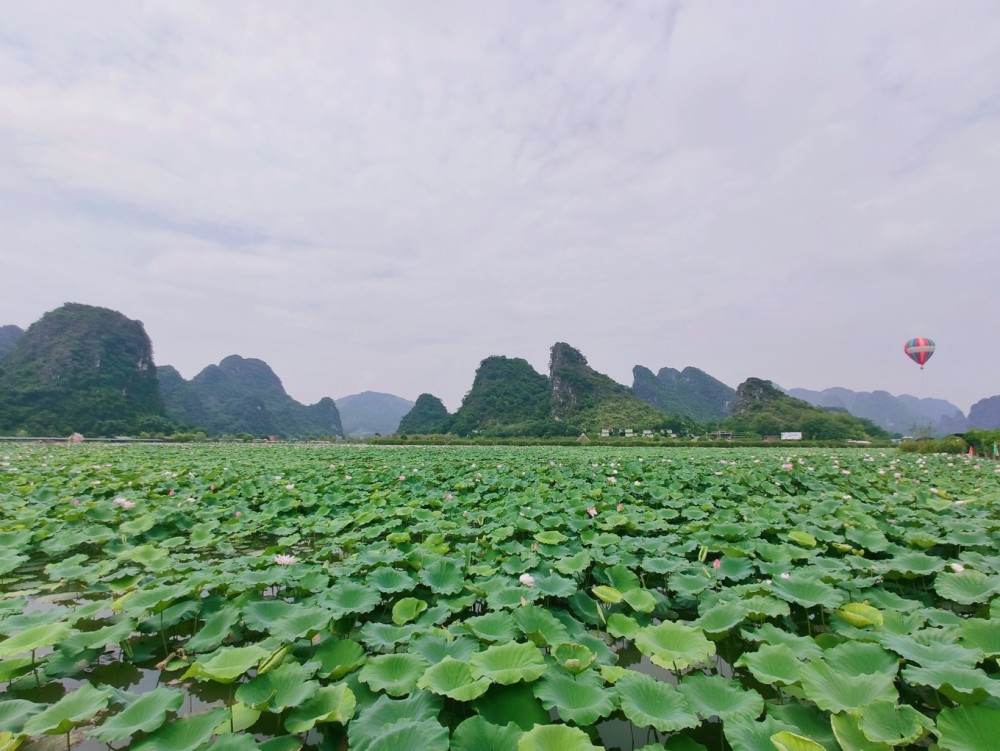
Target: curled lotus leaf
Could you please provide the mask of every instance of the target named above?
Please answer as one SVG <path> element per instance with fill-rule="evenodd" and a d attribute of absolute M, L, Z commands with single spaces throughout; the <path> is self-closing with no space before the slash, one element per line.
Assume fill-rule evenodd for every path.
<path fill-rule="evenodd" d="M 313 656 L 321 664 L 317 674 L 333 680 L 337 680 L 360 667 L 365 663 L 365 654 L 363 649 L 357 642 L 347 639 L 328 639 L 319 644 Z"/>
<path fill-rule="evenodd" d="M 671 732 L 695 727 L 701 722 L 687 700 L 674 686 L 644 674 L 629 670 L 616 680 L 615 687 L 619 694 L 620 707 L 625 716 L 638 726 L 650 726 L 662 732 Z"/>
<path fill-rule="evenodd" d="M 887 744 L 892 747 L 909 745 L 915 743 L 934 728 L 933 722 L 911 706 L 894 704 L 889 702 L 875 701 L 856 711 L 859 719 L 859 728 L 867 739 L 874 742 Z"/>
<path fill-rule="evenodd" d="M 383 691 L 391 696 L 405 696 L 415 689 L 420 678 L 430 665 L 421 656 L 408 653 L 397 653 L 377 656 L 369 659 L 359 673 L 359 679 L 375 691 Z"/>
<path fill-rule="evenodd" d="M 465 661 L 460 660 L 450 657 L 445 657 L 436 664 L 428 668 L 417 682 L 417 687 L 441 695 L 463 702 L 470 701 L 477 698 L 486 692 L 492 682 L 486 678 L 473 678 L 469 664 Z"/>
<path fill-rule="evenodd" d="M 736 666 L 748 668 L 755 678 L 763 684 L 789 685 L 798 681 L 803 665 L 791 648 L 782 644 L 776 645 L 764 644 L 755 652 L 744 652 L 736 662 Z"/>
<path fill-rule="evenodd" d="M 623 595 L 621 591 L 613 587 L 605 585 L 598 585 L 593 587 L 591 591 L 598 599 L 607 604 L 616 604 L 622 601 Z"/>
<path fill-rule="evenodd" d="M 572 722 L 580 726 L 589 726 L 612 713 L 615 709 L 614 692 L 603 687 L 602 682 L 595 674 L 573 676 L 562 672 L 551 671 L 533 685 L 533 692 L 547 710 L 555 709 L 562 720 Z"/>
<path fill-rule="evenodd" d="M 403 625 L 412 621 L 428 608 L 427 602 L 418 598 L 410 597 L 404 597 L 395 603 L 392 609 L 392 621 L 397 625 Z"/>
<path fill-rule="evenodd" d="M 881 611 L 865 603 L 849 602 L 837 609 L 834 614 L 854 627 L 861 628 L 877 626 L 883 625 L 884 621 Z"/>
<path fill-rule="evenodd" d="M 345 725 L 353 718 L 356 706 L 355 696 L 349 687 L 343 684 L 321 686 L 311 698 L 290 712 L 284 723 L 286 730 L 291 733 L 306 733 L 319 723 L 339 723 Z"/>
<path fill-rule="evenodd" d="M 788 540 L 794 544 L 807 549 L 815 548 L 817 544 L 815 536 L 802 530 L 793 530 L 788 532 L 786 536 Z"/>
<path fill-rule="evenodd" d="M 897 657 L 884 649 L 880 645 L 868 642 L 848 641 L 826 650 L 823 656 L 823 661 L 834 669 L 852 675 L 859 675 L 875 673 L 883 673 L 893 676 L 897 673 L 900 661 Z"/>
<path fill-rule="evenodd" d="M 807 608 L 819 606 L 829 608 L 837 608 L 846 600 L 846 594 L 821 580 L 813 578 L 798 578 L 793 576 L 786 579 L 779 578 L 774 580 L 772 587 L 773 593 L 786 601 L 795 603 Z"/>
<path fill-rule="evenodd" d="M 130 746 L 131 751 L 193 751 L 210 739 L 216 729 L 224 720 L 228 723 L 229 711 L 225 708 L 217 708 L 205 713 L 185 717 L 165 724 L 153 732 Z"/>
<path fill-rule="evenodd" d="M 666 621 L 658 625 L 645 627 L 635 637 L 635 646 L 655 664 L 668 670 L 682 671 L 690 667 L 706 664 L 717 652 L 714 643 L 707 639 L 700 629 L 670 621 Z"/>
<path fill-rule="evenodd" d="M 622 599 L 635 611 L 642 613 L 651 613 L 657 605 L 657 601 L 654 595 L 646 589 L 637 587 L 622 591 Z"/>
<path fill-rule="evenodd" d="M 893 751 L 893 746 L 883 743 L 874 741 L 866 737 L 860 727 L 860 718 L 857 711 L 853 711 L 831 715 L 830 720 L 832 730 L 839 746 L 844 751 Z"/>
<path fill-rule="evenodd" d="M 548 609 L 535 605 L 526 605 L 513 610 L 511 614 L 518 629 L 536 645 L 542 647 L 570 641 L 570 637 L 566 628 Z"/>
<path fill-rule="evenodd" d="M 578 728 L 557 724 L 553 725 L 537 725 L 522 735 L 517 744 L 517 751 L 603 751 L 600 747 L 593 745 L 586 733 Z"/>
<path fill-rule="evenodd" d="M 709 635 L 718 635 L 725 634 L 742 622 L 748 612 L 742 602 L 735 601 L 715 604 L 706 611 L 693 623 Z"/>
<path fill-rule="evenodd" d="M 65 622 L 57 622 L 38 625 L 26 629 L 0 642 L 0 658 L 29 653 L 37 649 L 50 646 L 59 643 L 68 637 L 72 630 L 70 625 Z"/>
<path fill-rule="evenodd" d="M 996 680 L 980 669 L 954 664 L 937 663 L 927 666 L 913 666 L 905 668 L 901 674 L 904 680 L 913 684 L 932 687 L 959 704 L 979 703 L 990 696 L 1000 699 L 1000 681 Z"/>
<path fill-rule="evenodd" d="M 801 735 L 788 731 L 781 731 L 770 737 L 770 739 L 774 747 L 778 751 L 827 751 L 821 743 Z"/>
<path fill-rule="evenodd" d="M 699 672 L 684 677 L 676 689 L 686 698 L 694 711 L 705 719 L 716 716 L 725 721 L 738 716 L 757 718 L 762 714 L 764 707 L 763 697 L 752 689 L 745 689 L 737 682 L 718 675 L 706 675 Z"/>
<path fill-rule="evenodd" d="M 517 632 L 517 628 L 514 617 L 507 611 L 494 611 L 487 614 L 466 619 L 463 625 L 467 630 L 482 641 L 491 642 L 507 642 L 513 640 Z"/>
<path fill-rule="evenodd" d="M 451 751 L 517 751 L 517 743 L 523 732 L 518 726 L 511 722 L 503 726 L 494 724 L 489 722 L 479 715 L 473 715 L 462 722 L 455 728 L 451 743 Z"/>
<path fill-rule="evenodd" d="M 551 653 L 553 658 L 566 670 L 572 674 L 576 675 L 588 669 L 597 659 L 597 655 L 584 645 L 575 643 L 559 643 L 553 648 Z"/>
<path fill-rule="evenodd" d="M 65 734 L 78 725 L 91 720 L 107 706 L 111 693 L 110 689 L 98 689 L 88 683 L 84 683 L 79 689 L 65 695 L 55 703 L 27 719 L 23 727 L 23 733 L 31 736 L 43 734 Z"/>
<path fill-rule="evenodd" d="M 996 576 L 989 576 L 979 571 L 973 570 L 966 570 L 957 573 L 944 572 L 937 575 L 934 582 L 934 588 L 937 593 L 945 598 L 962 605 L 970 605 L 988 602 L 997 592 L 1000 587 L 1000 579 Z"/>
<path fill-rule="evenodd" d="M 385 695 L 379 696 L 377 700 L 357 713 L 356 717 L 348 723 L 348 734 L 349 746 L 352 750 L 369 748 L 372 741 L 382 728 L 410 721 L 436 720 L 442 706 L 442 698 L 425 691 L 417 691 L 400 700 L 392 699 Z"/>
<path fill-rule="evenodd" d="M 449 656 L 459 660 L 465 661 L 475 652 L 479 650 L 480 644 L 470 637 L 459 636 L 450 638 L 438 635 L 426 635 L 414 639 L 409 646 L 409 652 L 420 655 L 432 665 Z"/>
<path fill-rule="evenodd" d="M 474 679 L 484 677 L 496 683 L 505 685 L 525 681 L 534 681 L 546 672 L 547 666 L 539 649 L 530 643 L 508 642 L 504 644 L 494 645 L 481 652 L 477 652 L 470 656 L 469 661 Z"/>
<path fill-rule="evenodd" d="M 125 739 L 139 732 L 148 733 L 160 727 L 166 720 L 167 713 L 177 710 L 184 701 L 184 692 L 163 686 L 159 686 L 140 696 L 122 711 L 106 720 L 100 727 L 89 730 L 88 735 L 96 740 L 106 743 Z"/>
<path fill-rule="evenodd" d="M 254 708 L 279 713 L 291 707 L 297 707 L 314 695 L 319 687 L 319 682 L 310 679 L 313 672 L 295 662 L 286 662 L 266 673 L 260 674 L 238 688 L 235 695 L 238 700 Z"/>
<path fill-rule="evenodd" d="M 181 677 L 181 680 L 193 677 L 199 680 L 210 680 L 225 684 L 231 683 L 256 666 L 272 653 L 258 645 L 255 644 L 243 647 L 224 647 L 202 659 L 196 660 Z"/>
<path fill-rule="evenodd" d="M 20 733 L 26 721 L 46 708 L 45 705 L 21 699 L 9 699 L 0 702 L 0 731 L 8 731 L 16 734 Z"/>

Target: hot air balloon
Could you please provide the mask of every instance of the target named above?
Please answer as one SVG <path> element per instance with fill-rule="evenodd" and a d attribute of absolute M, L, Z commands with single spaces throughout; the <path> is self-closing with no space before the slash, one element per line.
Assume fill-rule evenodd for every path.
<path fill-rule="evenodd" d="M 910 340 L 905 344 L 904 349 L 905 354 L 918 364 L 923 369 L 924 364 L 928 361 L 935 351 L 935 343 L 930 339 L 923 337 L 919 337 Z"/>

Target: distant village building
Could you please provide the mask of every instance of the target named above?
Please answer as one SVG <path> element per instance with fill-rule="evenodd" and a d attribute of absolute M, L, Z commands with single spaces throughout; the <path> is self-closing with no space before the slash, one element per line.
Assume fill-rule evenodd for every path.
<path fill-rule="evenodd" d="M 654 435 L 654 431 L 650 429 L 644 429 L 642 432 L 643 437 L 653 437 Z"/>
<path fill-rule="evenodd" d="M 602 438 L 606 438 L 610 437 L 611 433 L 611 429 L 609 428 L 602 428 L 600 434 Z"/>
<path fill-rule="evenodd" d="M 785 431 L 780 433 L 780 440 L 802 440 L 802 433 L 799 431 Z"/>
<path fill-rule="evenodd" d="M 633 429 L 627 428 L 625 429 L 624 430 L 624 437 L 628 438 L 633 437 L 634 437 L 634 434 Z"/>

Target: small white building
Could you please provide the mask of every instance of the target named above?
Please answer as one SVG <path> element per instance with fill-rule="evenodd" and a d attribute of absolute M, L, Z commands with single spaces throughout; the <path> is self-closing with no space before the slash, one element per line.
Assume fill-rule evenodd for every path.
<path fill-rule="evenodd" d="M 780 435 L 781 440 L 802 440 L 802 433 L 799 431 L 787 431 L 785 432 L 781 432 Z"/>

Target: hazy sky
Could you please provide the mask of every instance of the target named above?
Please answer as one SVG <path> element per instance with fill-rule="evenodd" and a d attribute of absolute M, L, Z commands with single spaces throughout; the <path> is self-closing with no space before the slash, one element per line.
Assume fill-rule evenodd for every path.
<path fill-rule="evenodd" d="M 484 356 L 521 356 L 545 373 L 550 345 L 563 340 L 582 350 L 593 367 L 630 386 L 632 367 L 699 367 L 732 386 L 754 375 L 788 387 L 876 389 L 949 399 L 964 410 L 980 398 L 1000 393 L 1000 356 L 993 340 L 1000 328 L 1000 4 L 996 0 L 837 2 L 587 2 L 358 2 L 15 0 L 4 4 L 0 36 L 0 322 L 26 326 L 66 301 L 110 307 L 144 323 L 159 363 L 175 365 L 186 378 L 232 353 L 265 359 L 300 402 L 374 389 L 412 398 L 429 391 L 457 408 Z M 923 372 L 904 356 L 903 343 L 916 335 L 934 338 L 939 349 Z"/>

